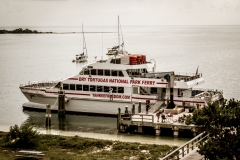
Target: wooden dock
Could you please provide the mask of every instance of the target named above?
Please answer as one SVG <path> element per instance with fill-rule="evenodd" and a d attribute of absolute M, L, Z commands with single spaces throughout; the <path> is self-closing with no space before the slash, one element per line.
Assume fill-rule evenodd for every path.
<path fill-rule="evenodd" d="M 172 129 L 174 138 L 179 136 L 179 130 L 185 129 L 186 130 L 191 130 L 194 138 L 197 135 L 195 125 L 186 125 L 183 121 L 182 123 L 178 121 L 180 117 L 183 117 L 183 115 L 193 114 L 192 113 L 186 112 L 182 112 L 183 110 L 184 109 L 180 108 L 179 114 L 174 114 L 170 117 L 166 116 L 166 119 L 162 120 L 161 115 L 159 119 L 158 118 L 154 112 L 149 112 L 148 114 L 144 111 L 140 113 L 129 113 L 129 112 L 126 107 L 125 113 L 121 113 L 121 111 L 119 108 L 118 115 L 118 131 L 121 132 L 131 132 L 144 133 L 143 127 L 150 127 L 154 129 L 155 130 L 155 134 L 156 136 L 160 136 L 162 127 L 163 128 L 168 128 Z M 169 111 L 165 112 L 168 113 L 168 112 Z"/>

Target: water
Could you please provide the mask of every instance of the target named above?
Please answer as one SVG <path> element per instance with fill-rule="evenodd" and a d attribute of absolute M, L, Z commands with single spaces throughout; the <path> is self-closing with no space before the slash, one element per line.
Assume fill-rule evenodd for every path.
<path fill-rule="evenodd" d="M 199 65 L 199 72 L 203 73 L 206 83 L 198 87 L 201 88 L 209 88 L 222 90 L 226 99 L 234 98 L 239 100 L 240 91 L 239 87 L 240 71 L 240 26 L 137 26 L 123 26 L 122 28 L 126 50 L 131 53 L 145 53 L 148 59 L 155 59 L 157 63 L 157 70 L 162 71 L 172 71 L 184 73 L 195 73 Z M 8 131 L 10 126 L 19 125 L 26 121 L 42 132 L 47 132 L 44 128 L 44 113 L 32 112 L 22 112 L 22 104 L 27 101 L 19 89 L 19 85 L 28 81 L 55 80 L 61 79 L 78 73 L 84 63 L 78 64 L 70 62 L 75 58 L 75 55 L 82 52 L 82 42 L 81 27 L 28 27 L 29 29 L 41 31 L 61 32 L 61 34 L 10 34 L 0 35 L 0 71 L 1 75 L 0 80 L 0 131 Z M 116 133 L 116 118 L 110 118 L 67 115 L 66 124 L 62 127 L 53 114 L 53 124 L 51 132 L 57 134 L 82 134 L 89 137 L 111 137 L 114 139 L 140 141 L 152 142 L 152 143 L 169 141 L 174 144 L 182 144 L 187 140 L 175 139 L 167 137 L 164 138 L 152 136 L 120 135 Z M 107 49 L 117 45 L 117 34 L 113 33 L 117 31 L 117 27 L 96 27 L 86 26 L 84 28 L 89 57 L 88 62 L 92 62 L 95 56 L 99 59 L 106 57 Z"/>

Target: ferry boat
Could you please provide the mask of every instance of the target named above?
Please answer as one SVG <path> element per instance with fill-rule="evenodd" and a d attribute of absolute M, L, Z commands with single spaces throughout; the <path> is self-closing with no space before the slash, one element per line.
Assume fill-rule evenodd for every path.
<path fill-rule="evenodd" d="M 83 25 L 82 24 L 82 28 L 83 40 L 83 52 L 79 54 L 77 54 L 75 59 L 71 61 L 74 62 L 86 62 L 88 58 L 87 51 L 86 43 L 83 29 Z"/>
<path fill-rule="evenodd" d="M 146 61 L 146 55 L 140 54 L 130 54 L 124 55 L 121 54 L 116 56 L 112 56 L 105 60 L 99 60 L 84 66 L 80 72 L 76 75 L 59 81 L 49 82 L 34 82 L 21 85 L 20 88 L 22 92 L 31 103 L 27 103 L 22 107 L 33 109 L 45 109 L 45 105 L 36 105 L 39 104 L 48 104 L 52 105 L 52 110 L 58 110 L 57 103 L 58 91 L 62 88 L 66 96 L 65 108 L 67 112 L 83 113 L 88 114 L 94 114 L 115 115 L 120 107 L 123 111 L 126 105 L 130 107 L 134 102 L 137 106 L 141 100 L 141 110 L 145 110 L 145 103 L 148 99 L 152 105 L 158 102 L 165 103 L 172 98 L 175 105 L 180 106 L 184 104 L 190 106 L 195 106 L 204 105 L 209 102 L 218 100 L 223 98 L 221 91 L 213 90 L 199 89 L 193 88 L 205 82 L 201 73 L 191 74 L 177 74 L 173 72 L 156 72 L 155 69 L 156 65 L 154 60 Z M 110 100 L 109 92 L 112 88 L 113 100 Z"/>
<path fill-rule="evenodd" d="M 84 65 L 78 74 L 59 81 L 45 82 L 28 82 L 30 83 L 20 85 L 21 92 L 25 95 L 29 102 L 23 104 L 23 108 L 27 109 L 42 110 L 46 110 L 46 104 L 50 104 L 52 110 L 58 110 L 58 94 L 59 90 L 63 90 L 65 94 L 65 108 L 66 112 L 85 114 L 92 114 L 116 116 L 119 108 L 123 109 L 124 111 L 126 106 L 131 107 L 134 103 L 137 109 L 139 106 L 143 112 L 145 110 L 147 100 L 152 104 L 151 109 L 158 109 L 161 105 L 168 104 L 167 108 L 173 109 L 176 106 L 187 106 L 198 107 L 223 98 L 223 94 L 222 91 L 205 89 L 200 89 L 194 88 L 205 82 L 202 76 L 197 69 L 196 73 L 188 74 L 179 74 L 172 71 L 162 72 L 157 72 L 155 59 L 147 60 L 147 56 L 143 54 L 138 54 L 122 53 L 118 54 L 118 50 L 116 48 L 116 54 L 104 60 L 97 60 L 91 63 Z M 112 95 L 112 99 L 109 94 L 109 90 Z M 158 107 L 156 108 L 156 103 Z"/>

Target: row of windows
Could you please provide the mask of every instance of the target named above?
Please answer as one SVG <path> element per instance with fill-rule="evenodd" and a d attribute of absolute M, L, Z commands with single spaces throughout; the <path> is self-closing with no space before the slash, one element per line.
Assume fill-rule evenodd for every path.
<path fill-rule="evenodd" d="M 113 93 L 124 93 L 124 87 L 120 87 L 108 86 L 103 86 L 89 85 L 73 84 L 63 84 L 63 90 L 71 90 L 84 91 L 99 92 L 109 92 L 110 88 L 114 89 L 113 90 Z"/>
<path fill-rule="evenodd" d="M 106 76 L 111 76 L 124 77 L 124 76 L 121 70 L 110 70 L 96 69 L 92 69 L 84 68 L 80 73 L 80 75 L 91 75 Z"/>

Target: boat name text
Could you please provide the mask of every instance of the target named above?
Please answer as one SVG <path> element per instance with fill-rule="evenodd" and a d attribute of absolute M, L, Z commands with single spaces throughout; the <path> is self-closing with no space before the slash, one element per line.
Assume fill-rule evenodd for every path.
<path fill-rule="evenodd" d="M 115 94 L 117 95 L 113 94 L 113 98 L 120 99 L 130 99 L 130 96 L 128 95 L 119 95 Z M 93 95 L 92 93 L 93 97 L 98 97 L 105 98 L 109 98 L 109 94 L 97 94 L 93 93 Z"/>
<path fill-rule="evenodd" d="M 122 83 L 126 84 L 145 85 L 154 85 L 155 83 L 155 81 L 147 80 L 131 80 L 123 79 L 119 79 L 111 78 L 113 79 L 103 78 L 94 78 L 88 77 L 90 78 L 83 77 L 79 77 L 79 81 L 97 82 L 110 83 L 119 83 L 124 84 Z"/>

